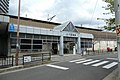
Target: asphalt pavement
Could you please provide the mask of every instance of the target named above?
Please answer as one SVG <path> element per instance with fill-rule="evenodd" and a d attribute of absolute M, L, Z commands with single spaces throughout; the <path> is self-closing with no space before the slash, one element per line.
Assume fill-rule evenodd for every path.
<path fill-rule="evenodd" d="M 29 68 L 21 69 L 16 71 L 12 71 L 0 74 L 0 80 L 28 80 L 26 79 L 33 80 L 102 80 L 117 68 L 117 55 L 115 54 L 108 54 L 93 56 L 88 56 L 74 55 L 70 54 L 68 55 L 62 56 L 58 56 L 56 55 L 52 56 L 52 61 L 55 63 L 47 64 L 43 64 L 45 65 Z"/>

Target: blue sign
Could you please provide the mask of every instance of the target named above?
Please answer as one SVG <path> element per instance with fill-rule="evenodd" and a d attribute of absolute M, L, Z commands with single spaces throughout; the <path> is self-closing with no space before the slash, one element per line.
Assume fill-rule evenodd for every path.
<path fill-rule="evenodd" d="M 13 24 L 10 24 L 8 32 L 9 31 L 10 32 L 14 32 L 15 29 Z"/>

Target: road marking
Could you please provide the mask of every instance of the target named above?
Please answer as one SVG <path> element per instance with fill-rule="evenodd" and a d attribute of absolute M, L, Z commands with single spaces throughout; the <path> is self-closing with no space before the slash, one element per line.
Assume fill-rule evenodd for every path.
<path fill-rule="evenodd" d="M 46 66 L 59 69 L 64 70 L 68 70 L 69 68 L 59 66 L 55 65 L 48 64 L 47 66 L 46 64 Z"/>
<path fill-rule="evenodd" d="M 110 61 L 102 61 L 102 62 L 91 65 L 96 67 L 107 63 Z"/>
<path fill-rule="evenodd" d="M 82 61 L 78 62 L 74 62 L 78 64 L 86 62 L 93 60 L 94 59 L 89 59 Z"/>
<path fill-rule="evenodd" d="M 75 62 L 85 60 L 85 58 L 81 59 L 80 59 L 69 61 L 70 62 Z"/>
<path fill-rule="evenodd" d="M 113 62 L 109 64 L 102 67 L 102 68 L 109 69 L 113 67 L 119 63 L 117 62 Z"/>
<path fill-rule="evenodd" d="M 108 58 L 106 59 L 114 60 L 118 60 L 118 58 Z"/>
<path fill-rule="evenodd" d="M 94 61 L 84 63 L 82 64 L 86 65 L 92 64 L 100 61 L 101 60 L 94 60 Z"/>

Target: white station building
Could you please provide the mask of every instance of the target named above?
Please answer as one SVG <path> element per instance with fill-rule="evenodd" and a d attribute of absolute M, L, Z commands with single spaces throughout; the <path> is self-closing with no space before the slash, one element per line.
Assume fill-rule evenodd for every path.
<path fill-rule="evenodd" d="M 91 34 L 84 33 L 80 33 L 74 25 L 70 22 L 69 21 L 62 24 L 50 22 L 38 20 L 28 18 L 24 18 L 22 16 L 20 20 L 20 24 L 19 33 L 20 31 L 19 42 L 20 54 L 25 53 L 29 53 L 45 51 L 52 51 L 52 54 L 64 55 L 65 54 L 81 54 L 81 52 L 87 48 L 92 48 L 92 39 L 95 37 Z M 1 20 L 0 27 L 2 32 L 0 34 L 0 49 L 1 55 L 8 55 L 16 52 L 16 35 L 17 29 L 17 17 L 15 16 L 5 15 L 1 15 Z M 50 25 L 54 25 L 53 24 L 55 25 L 51 28 L 49 28 Z M 44 27 L 46 25 L 49 27 Z M 7 46 L 2 46 L 2 45 L 6 45 Z M 36 25 L 37 24 L 39 25 Z M 5 50 L 6 49 L 8 50 Z"/>

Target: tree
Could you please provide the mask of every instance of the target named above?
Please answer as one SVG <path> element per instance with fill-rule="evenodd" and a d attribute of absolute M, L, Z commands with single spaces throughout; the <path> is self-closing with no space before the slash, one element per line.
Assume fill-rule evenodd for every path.
<path fill-rule="evenodd" d="M 110 14 L 114 15 L 115 14 L 114 5 L 114 0 L 102 0 L 107 3 L 107 6 L 102 8 L 106 8 L 104 9 L 110 11 L 107 13 L 102 13 L 105 15 L 109 15 Z M 109 19 L 105 19 L 105 21 L 107 25 L 108 26 L 104 26 L 104 29 L 109 30 L 115 31 L 114 30 L 116 29 L 115 22 L 115 18 L 111 18 Z"/>
<path fill-rule="evenodd" d="M 102 0 L 107 3 L 107 6 L 103 8 L 105 8 L 105 10 L 109 10 L 110 12 L 110 13 L 114 14 L 115 13 L 114 8 L 114 0 Z"/>

